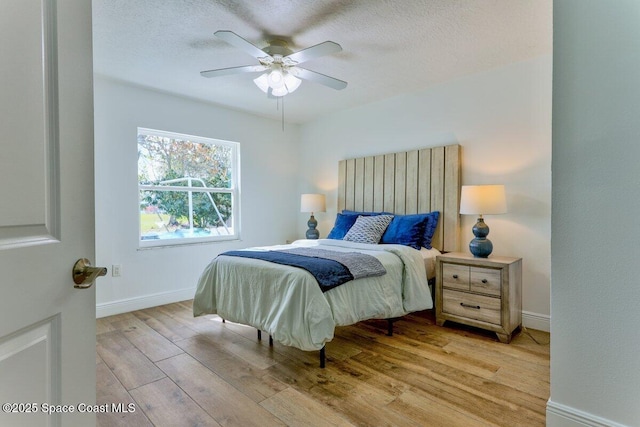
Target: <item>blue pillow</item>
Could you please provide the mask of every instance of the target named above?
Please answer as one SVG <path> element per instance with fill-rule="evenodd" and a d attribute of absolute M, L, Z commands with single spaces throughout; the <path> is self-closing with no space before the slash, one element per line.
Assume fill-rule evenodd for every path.
<path fill-rule="evenodd" d="M 419 250 L 422 246 L 424 241 L 425 229 L 428 219 L 427 215 L 421 214 L 413 215 L 395 215 L 379 242 L 383 244 L 399 244 L 412 247 Z"/>
<path fill-rule="evenodd" d="M 343 209 L 341 214 L 350 215 L 370 216 L 387 215 L 393 215 L 392 213 L 386 212 L 365 212 L 355 211 Z"/>
<path fill-rule="evenodd" d="M 342 240 L 347 233 L 356 221 L 358 216 L 359 215 L 345 214 L 338 213 L 336 219 L 334 226 L 326 238 L 331 239 Z"/>
<path fill-rule="evenodd" d="M 428 249 L 432 248 L 431 242 L 436 229 L 438 223 L 439 213 L 438 211 L 434 211 L 426 214 L 421 214 L 427 217 L 427 221 L 425 227 L 423 238 L 422 246 Z"/>
<path fill-rule="evenodd" d="M 390 229 L 393 226 L 397 230 L 392 233 L 383 235 L 380 243 L 389 243 L 404 244 L 419 249 L 423 247 L 430 250 L 432 247 L 431 243 L 438 223 L 439 215 L 439 211 L 435 211 L 428 213 L 424 213 L 412 215 L 398 215 L 395 217 L 415 217 L 410 219 L 400 220 L 398 224 L 393 225 L 393 221 L 389 226 Z M 336 230 L 335 237 L 332 237 L 333 229 L 327 238 L 339 239 L 343 238 L 356 221 L 358 215 L 363 216 L 390 215 L 386 212 L 362 212 L 347 210 L 343 210 L 341 215 L 339 212 L 334 230 L 338 224 L 339 220 L 344 221 L 341 226 L 341 229 Z M 419 243 L 415 243 L 415 228 L 412 233 L 410 224 L 412 220 L 415 221 L 420 217 L 427 220 L 424 223 L 424 230 L 422 234 L 422 238 Z M 398 230 L 405 232 L 403 236 L 397 236 Z M 353 218 L 340 219 L 340 216 Z M 401 243 L 404 241 L 408 243 Z"/>

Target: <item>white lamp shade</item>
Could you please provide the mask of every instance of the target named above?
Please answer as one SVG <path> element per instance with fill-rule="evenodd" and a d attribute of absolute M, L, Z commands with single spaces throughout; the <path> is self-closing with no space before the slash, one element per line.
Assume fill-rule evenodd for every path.
<path fill-rule="evenodd" d="M 282 86 L 277 88 L 273 88 L 272 91 L 272 95 L 276 97 L 279 97 L 284 96 L 288 93 L 287 89 L 284 85 Z"/>
<path fill-rule="evenodd" d="M 278 69 L 275 69 L 269 73 L 267 79 L 268 77 L 268 85 L 274 89 L 276 89 L 284 86 L 284 77 L 282 71 Z"/>
<path fill-rule="evenodd" d="M 265 73 L 253 80 L 256 85 L 264 92 L 267 93 L 269 86 L 268 80 L 267 73 Z"/>
<path fill-rule="evenodd" d="M 292 74 L 290 73 L 286 73 L 284 79 L 285 85 L 288 91 L 288 93 L 292 93 L 293 92 L 300 86 L 301 82 L 301 80 L 296 77 Z"/>
<path fill-rule="evenodd" d="M 481 215 L 488 214 L 502 214 L 507 212 L 505 189 L 504 185 L 464 185 L 461 189 L 460 214 L 477 214 Z"/>
<path fill-rule="evenodd" d="M 301 212 L 326 212 L 326 206 L 325 195 L 321 194 L 301 194 Z"/>

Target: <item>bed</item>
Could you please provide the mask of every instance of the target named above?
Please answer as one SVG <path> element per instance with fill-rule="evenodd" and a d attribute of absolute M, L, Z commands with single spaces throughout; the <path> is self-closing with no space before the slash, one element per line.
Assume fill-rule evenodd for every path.
<path fill-rule="evenodd" d="M 324 367 L 324 345 L 333 339 L 335 327 L 353 324 L 368 319 L 397 319 L 411 312 L 433 308 L 433 303 L 428 281 L 434 274 L 435 256 L 444 251 L 458 250 L 459 231 L 460 145 L 451 145 L 340 161 L 338 167 L 338 213 L 331 238 L 341 216 L 355 215 L 358 222 L 369 220 L 375 212 L 379 219 L 392 213 L 391 221 L 438 211 L 438 223 L 432 230 L 428 249 L 387 240 L 385 244 L 362 243 L 357 239 L 348 239 L 349 228 L 340 238 L 296 241 L 292 244 L 249 249 L 259 258 L 261 251 L 305 253 L 319 249 L 333 254 L 342 252 L 363 254 L 379 261 L 387 274 L 358 278 L 327 290 L 322 289 L 316 277 L 306 269 L 261 259 L 245 258 L 243 253 L 222 253 L 206 267 L 199 280 L 193 307 L 194 316 L 216 314 L 229 321 L 245 324 L 266 332 L 279 343 L 308 351 L 320 350 L 320 365 Z"/>

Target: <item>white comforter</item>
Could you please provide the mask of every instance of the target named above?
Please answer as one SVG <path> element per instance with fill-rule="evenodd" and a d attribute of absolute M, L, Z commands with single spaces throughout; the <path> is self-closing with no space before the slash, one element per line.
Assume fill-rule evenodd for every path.
<path fill-rule="evenodd" d="M 252 326 L 268 333 L 278 342 L 304 350 L 317 350 L 333 339 L 335 326 L 348 325 L 372 318 L 382 319 L 402 316 L 410 312 L 432 308 L 433 304 L 427 281 L 424 260 L 419 251 L 403 245 L 370 245 L 338 240 L 321 239 L 314 241 L 298 241 L 293 244 L 250 249 L 255 250 L 273 250 L 316 245 L 329 250 L 366 253 L 379 259 L 388 271 L 386 275 L 353 280 L 323 293 L 314 277 L 307 270 L 277 264 L 266 261 L 229 256 L 218 256 L 205 269 L 199 280 L 193 306 L 194 316 L 217 314 L 227 320 Z"/>

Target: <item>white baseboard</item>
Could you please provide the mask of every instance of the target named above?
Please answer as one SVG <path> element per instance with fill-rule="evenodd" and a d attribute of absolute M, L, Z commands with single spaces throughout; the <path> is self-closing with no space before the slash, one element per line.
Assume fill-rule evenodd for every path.
<path fill-rule="evenodd" d="M 142 296 L 99 304 L 96 305 L 96 318 L 104 317 L 128 312 L 171 303 L 192 299 L 195 293 L 195 288 L 190 288 L 156 294 Z M 523 311 L 522 316 L 523 323 L 525 327 L 532 329 L 550 332 L 550 316 L 541 314 Z"/>
<path fill-rule="evenodd" d="M 528 328 L 548 332 L 550 332 L 550 316 L 532 312 L 522 311 L 522 317 L 523 325 Z"/>
<path fill-rule="evenodd" d="M 547 403 L 546 418 L 546 426 L 551 427 L 576 427 L 580 426 L 599 427 L 626 427 L 626 426 L 604 418 L 549 400 Z"/>
<path fill-rule="evenodd" d="M 99 304 L 96 305 L 96 318 L 104 317 L 157 306 L 192 299 L 195 293 L 196 287 L 184 289 L 126 299 Z"/>

